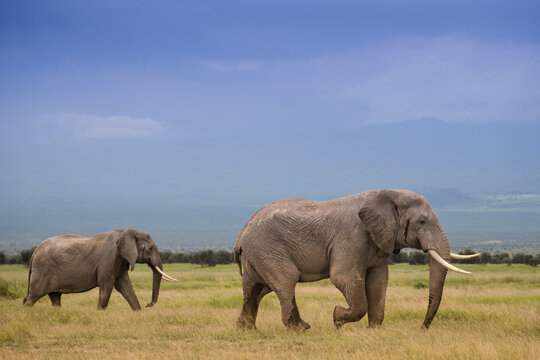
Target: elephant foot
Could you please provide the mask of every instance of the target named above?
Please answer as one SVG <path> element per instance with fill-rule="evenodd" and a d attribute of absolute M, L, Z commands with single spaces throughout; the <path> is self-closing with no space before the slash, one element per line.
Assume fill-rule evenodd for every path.
<path fill-rule="evenodd" d="M 300 319 L 300 321 L 296 322 L 290 322 L 286 325 L 287 329 L 297 331 L 305 331 L 309 329 L 310 329 L 311 326 L 306 322 Z"/>
<path fill-rule="evenodd" d="M 382 327 L 382 324 L 378 323 L 373 323 L 375 324 L 369 324 L 368 327 L 370 329 L 377 329 Z"/>
<path fill-rule="evenodd" d="M 348 315 L 350 311 L 340 306 L 335 306 L 333 314 L 333 321 L 336 328 L 336 329 L 340 329 L 343 325 L 349 322 L 349 321 L 343 319 Z"/>
<path fill-rule="evenodd" d="M 251 319 L 247 318 L 243 316 L 240 316 L 237 321 L 237 326 L 240 328 L 248 330 L 256 330 L 255 321 Z"/>
<path fill-rule="evenodd" d="M 34 302 L 31 301 L 26 298 L 23 301 L 23 306 L 25 306 L 30 307 L 34 305 Z"/>
<path fill-rule="evenodd" d="M 303 331 L 305 331 L 311 328 L 310 324 L 302 320 L 300 320 L 300 321 L 297 325 L 297 329 Z"/>

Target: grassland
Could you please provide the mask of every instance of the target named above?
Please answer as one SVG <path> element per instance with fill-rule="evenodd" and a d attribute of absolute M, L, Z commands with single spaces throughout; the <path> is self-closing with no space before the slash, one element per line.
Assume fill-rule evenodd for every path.
<path fill-rule="evenodd" d="M 134 358 L 169 358 L 256 359 L 260 358 L 295 359 L 358 358 L 369 359 L 540 359 L 540 269 L 522 265 L 461 265 L 464 269 L 473 271 L 473 275 L 449 274 L 441 307 L 430 329 L 426 331 L 420 329 L 427 306 L 428 266 L 392 265 L 386 305 L 386 317 L 382 329 L 368 329 L 366 319 L 336 330 L 332 322 L 332 308 L 338 304 L 345 305 L 344 299 L 328 280 L 297 286 L 297 298 L 302 316 L 313 327 L 305 332 L 287 331 L 281 323 L 279 304 L 274 294 L 268 295 L 261 304 L 256 330 L 246 331 L 236 328 L 235 323 L 242 301 L 240 279 L 235 264 L 212 268 L 183 264 L 166 264 L 165 271 L 182 281 L 175 283 L 163 283 L 159 302 L 155 307 L 133 312 L 120 294 L 114 291 L 108 309 L 104 311 L 97 311 L 97 290 L 81 294 L 63 295 L 63 308 L 52 308 L 46 296 L 31 309 L 20 305 L 26 292 L 27 269 L 18 265 L 0 265 L 0 357 L 4 359 L 63 358 L 117 359 Z M 141 304 L 149 302 L 151 294 L 151 272 L 145 265 L 138 265 L 130 275 Z"/>

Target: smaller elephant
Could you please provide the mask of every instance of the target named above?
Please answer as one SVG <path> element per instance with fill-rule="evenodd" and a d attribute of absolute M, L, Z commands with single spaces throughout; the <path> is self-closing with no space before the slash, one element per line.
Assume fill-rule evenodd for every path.
<path fill-rule="evenodd" d="M 158 300 L 161 278 L 170 281 L 178 281 L 163 272 L 161 258 L 156 245 L 149 234 L 131 229 L 117 229 L 113 231 L 89 236 L 82 236 L 71 234 L 62 235 L 46 239 L 36 248 L 29 262 L 28 287 L 28 292 L 23 301 L 24 305 L 32 306 L 37 300 L 45 295 L 49 295 L 51 302 L 53 306 L 61 306 L 61 295 L 65 293 L 80 293 L 99 287 L 98 309 L 106 309 L 114 286 L 127 301 L 133 310 L 140 310 L 141 308 L 128 275 L 129 266 L 133 270 L 135 263 L 147 263 L 153 270 L 152 300 L 146 307 L 152 307 Z"/>

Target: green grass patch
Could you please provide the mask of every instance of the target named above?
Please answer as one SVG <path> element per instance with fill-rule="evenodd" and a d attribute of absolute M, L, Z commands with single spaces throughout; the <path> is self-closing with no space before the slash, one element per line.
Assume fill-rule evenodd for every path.
<path fill-rule="evenodd" d="M 335 305 L 347 306 L 345 300 L 328 279 L 318 282 L 297 284 L 296 298 L 302 318 L 311 324 L 311 329 L 304 332 L 288 331 L 282 324 L 279 300 L 273 292 L 261 301 L 256 330 L 238 329 L 236 324 L 243 300 L 240 277 L 236 265 L 206 267 L 190 264 L 165 264 L 165 271 L 181 281 L 177 283 L 162 282 L 159 302 L 153 307 L 133 312 L 123 297 L 114 289 L 108 308 L 102 312 L 96 309 L 98 294 L 97 289 L 82 294 L 67 294 L 62 297 L 62 308 L 53 308 L 46 296 L 32 307 L 22 307 L 21 300 L 26 294 L 27 268 L 19 265 L 0 266 L 0 277 L 4 283 L 5 295 L 0 296 L 0 352 L 2 359 L 26 359 L 43 358 L 60 359 L 83 358 L 102 359 L 151 358 L 274 359 L 342 359 L 347 358 L 380 359 L 424 358 L 437 359 L 536 359 L 540 353 L 540 292 L 538 268 L 514 265 L 465 265 L 459 266 L 474 273 L 469 276 L 449 272 L 440 308 L 429 330 L 420 330 L 427 310 L 429 266 L 390 265 L 390 280 L 387 294 L 385 320 L 380 329 L 367 329 L 367 316 L 336 331 L 332 319 L 332 312 Z M 144 306 L 151 296 L 152 272 L 148 267 L 140 264 L 129 274 L 140 303 Z"/>
<path fill-rule="evenodd" d="M 26 341 L 32 337 L 29 327 L 27 324 L 20 322 L 14 322 L 9 324 L 5 327 L 0 330 L 0 343 L 13 342 L 17 342 Z"/>
<path fill-rule="evenodd" d="M 211 296 L 205 304 L 213 308 L 239 308 L 242 304 L 243 299 L 242 295 L 239 294 L 235 295 L 228 295 L 230 296 L 217 295 Z"/>
<path fill-rule="evenodd" d="M 26 287 L 26 283 L 19 282 L 15 280 L 8 281 L 0 277 L 0 297 L 8 298 L 13 299 L 23 298 L 25 296 L 27 288 Z"/>
<path fill-rule="evenodd" d="M 485 305 L 502 304 L 510 305 L 525 304 L 536 304 L 540 305 L 540 296 L 496 296 L 482 297 L 478 297 L 470 296 L 472 297 L 458 298 L 455 301 L 462 304 L 481 304 Z"/>

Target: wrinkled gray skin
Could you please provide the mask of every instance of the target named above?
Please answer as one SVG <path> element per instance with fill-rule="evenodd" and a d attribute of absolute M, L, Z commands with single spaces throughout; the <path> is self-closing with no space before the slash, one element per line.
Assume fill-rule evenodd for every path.
<path fill-rule="evenodd" d="M 106 309 L 113 287 L 117 289 L 127 301 L 133 310 L 141 309 L 128 275 L 129 266 L 133 270 L 135 263 L 146 263 L 153 269 L 153 279 L 152 300 L 146 307 L 153 306 L 158 300 L 161 275 L 153 267 L 157 266 L 162 270 L 162 262 L 156 245 L 149 234 L 131 229 L 118 229 L 113 231 L 85 237 L 71 234 L 62 235 L 50 238 L 44 241 L 37 247 L 32 256 L 29 263 L 28 294 L 23 301 L 24 305 L 32 305 L 41 297 L 48 294 L 53 306 L 61 306 L 61 295 L 65 293 L 80 293 L 99 287 L 98 309 Z"/>
<path fill-rule="evenodd" d="M 367 313 L 370 327 L 378 326 L 383 322 L 388 273 L 387 257 L 403 248 L 414 248 L 424 250 L 435 250 L 445 260 L 450 261 L 450 253 L 448 241 L 435 213 L 425 198 L 411 191 L 397 190 L 381 190 L 365 192 L 329 201 L 318 202 L 301 199 L 285 199 L 268 204 L 257 211 L 243 228 L 235 244 L 234 253 L 242 276 L 244 300 L 238 322 L 241 327 L 254 327 L 260 300 L 273 290 L 279 298 L 283 322 L 287 327 L 309 329 L 310 325 L 301 319 L 295 299 L 295 286 L 297 282 L 309 282 L 327 278 L 341 291 L 349 307 L 335 306 L 333 314 L 334 324 L 338 328 L 347 323 L 358 321 Z M 429 285 L 429 304 L 423 327 L 429 328 L 440 304 L 447 270 L 431 258 Z"/>

